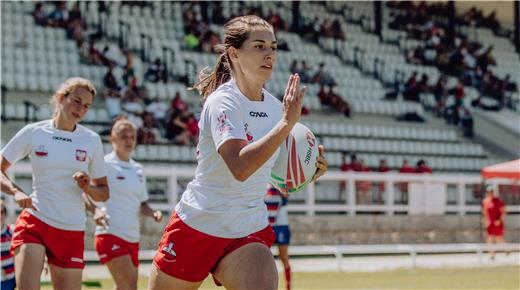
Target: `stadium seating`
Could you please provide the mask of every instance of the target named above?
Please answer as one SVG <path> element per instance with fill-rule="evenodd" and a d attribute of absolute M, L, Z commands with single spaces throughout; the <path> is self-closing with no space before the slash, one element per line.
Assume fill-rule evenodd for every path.
<path fill-rule="evenodd" d="M 371 167 L 377 167 L 380 159 L 386 159 L 391 168 L 398 169 L 403 159 L 408 159 L 413 164 L 420 159 L 426 159 L 435 172 L 478 172 L 482 166 L 500 160 L 489 156 L 483 146 L 461 138 L 455 129 L 424 124 L 418 125 L 384 125 L 384 118 L 392 118 L 408 112 L 414 112 L 425 117 L 427 113 L 419 103 L 398 100 L 394 101 L 382 100 L 388 88 L 374 76 L 376 72 L 373 66 L 376 58 L 384 62 L 382 81 L 393 81 L 396 70 L 402 70 L 407 78 L 413 71 L 427 74 L 432 82 L 439 77 L 437 68 L 407 64 L 401 49 L 418 44 L 405 38 L 403 32 L 384 28 L 382 41 L 373 34 L 365 31 L 366 20 L 373 17 L 372 3 L 358 2 L 328 2 L 324 5 L 308 2 L 301 2 L 303 21 L 341 18 L 347 40 L 343 41 L 322 38 L 318 44 L 308 42 L 297 34 L 280 31 L 276 36 L 290 44 L 290 52 L 278 51 L 277 65 L 267 89 L 277 96 L 281 96 L 285 88 L 292 60 L 306 60 L 314 70 L 322 62 L 338 82 L 336 91 L 351 104 L 354 118 L 352 122 L 338 116 L 332 119 L 328 110 L 322 107 L 317 96 L 319 85 L 309 83 L 304 105 L 311 110 L 312 118 L 303 118 L 302 122 L 310 126 L 327 148 L 327 156 L 333 169 L 341 166 L 341 151 L 355 152 Z M 2 82 L 8 90 L 21 91 L 50 92 L 67 77 L 77 74 L 91 79 L 97 87 L 101 87 L 105 67 L 82 64 L 76 44 L 67 38 L 63 29 L 35 26 L 31 14 L 34 2 L 2 2 Z M 105 24 L 109 38 L 95 44 L 98 49 L 108 46 L 117 47 L 117 39 L 126 22 L 128 28 L 127 41 L 129 49 L 139 50 L 143 44 L 141 35 L 146 35 L 151 41 L 150 60 L 163 57 L 163 46 L 173 50 L 174 73 L 178 75 L 193 74 L 205 66 L 213 67 L 216 55 L 189 51 L 183 48 L 183 30 L 182 13 L 184 6 L 179 2 L 152 2 L 151 7 L 142 7 L 115 2 L 111 3 L 109 17 L 98 15 L 98 2 L 79 3 L 88 25 L 94 27 Z M 148 162 L 172 162 L 195 165 L 195 147 L 164 144 L 138 146 L 135 156 L 137 160 Z M 164 83 L 143 82 L 143 77 L 147 62 L 136 53 L 135 65 L 137 78 L 148 89 L 150 96 L 168 102 L 177 91 L 186 96 L 186 86 L 174 80 Z M 479 40 L 507 48 L 497 50 L 497 74 L 512 74 L 519 57 L 511 51 L 510 44 L 490 34 L 488 30 L 478 30 Z M 245 4 L 249 6 L 260 6 L 264 13 L 276 9 L 285 20 L 292 21 L 291 2 L 265 2 L 253 1 Z M 103 106 L 91 108 L 84 122 L 94 127 L 111 122 Z M 23 104 L 7 102 L 4 115 L 7 119 L 22 120 L 26 117 Z M 355 115 L 372 115 L 382 120 L 380 124 L 363 124 L 355 119 Z M 238 3 L 231 2 L 224 6 L 224 17 L 240 12 Z M 53 115 L 50 106 L 40 106 L 35 117 L 45 119 Z M 197 98 L 190 98 L 189 103 L 196 112 L 200 110 Z M 359 65 L 354 65 L 356 48 L 363 52 Z M 116 66 L 113 74 L 121 81 L 122 69 Z M 196 71 L 189 71 L 186 61 L 194 62 Z M 219 34 L 222 30 L 222 26 L 211 24 L 211 28 Z M 116 53 L 116 61 L 124 64 L 124 55 Z M 432 101 L 432 95 L 424 95 L 423 99 Z M 49 13 L 53 5 L 44 5 Z M 451 77 L 448 81 L 452 84 L 456 81 Z M 110 149 L 109 144 L 105 144 L 105 151 Z M 471 95 L 471 88 L 465 89 Z"/>

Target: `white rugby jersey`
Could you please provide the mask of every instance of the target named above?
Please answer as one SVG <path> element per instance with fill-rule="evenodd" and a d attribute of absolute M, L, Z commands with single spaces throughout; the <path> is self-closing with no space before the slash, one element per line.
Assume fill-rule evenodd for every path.
<path fill-rule="evenodd" d="M 32 168 L 32 177 L 33 181 L 31 197 L 33 204 L 38 210 L 27 209 L 31 214 L 51 226 L 65 230 L 84 230 L 86 217 L 84 202 L 82 198 L 82 191 L 72 177 L 75 172 L 82 171 L 88 173 L 91 179 L 103 178 L 107 173 L 103 157 L 103 150 L 101 140 L 98 134 L 78 124 L 73 132 L 60 130 L 55 128 L 52 119 L 26 125 L 16 134 L 3 149 L 1 154 L 12 164 L 29 155 Z"/>
<path fill-rule="evenodd" d="M 178 215 L 186 224 L 195 229 L 210 235 L 226 238 L 236 238 L 243 237 L 267 227 L 267 211 L 264 202 L 265 189 L 271 169 L 279 153 L 278 149 L 273 156 L 252 175 L 243 182 L 236 180 L 218 152 L 219 147 L 226 141 L 232 139 L 245 139 L 250 143 L 258 140 L 264 136 L 282 119 L 282 107 L 281 102 L 263 89 L 264 101 L 251 101 L 241 93 L 234 80 L 231 80 L 221 86 L 206 99 L 199 122 L 200 135 L 197 150 L 198 165 L 195 174 L 195 179 L 190 182 L 175 209 Z"/>
<path fill-rule="evenodd" d="M 107 165 L 109 186 L 110 190 L 110 197 L 106 202 L 102 203 L 102 210 L 108 214 L 109 217 L 107 229 L 97 225 L 95 234 L 112 234 L 132 243 L 139 242 L 140 219 L 139 219 L 141 203 L 149 199 L 146 187 L 146 182 L 143 170 L 143 166 L 131 159 L 127 162 L 120 160 L 115 152 L 111 152 L 105 156 L 105 161 Z"/>

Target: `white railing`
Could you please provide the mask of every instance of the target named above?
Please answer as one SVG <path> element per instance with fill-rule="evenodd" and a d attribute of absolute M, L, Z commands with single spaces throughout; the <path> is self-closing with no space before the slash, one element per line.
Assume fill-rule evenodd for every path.
<path fill-rule="evenodd" d="M 362 173 L 331 171 L 320 178 L 320 183 L 333 182 L 345 182 L 346 188 L 346 199 L 329 200 L 325 205 L 320 198 L 320 187 L 312 183 L 301 192 L 294 195 L 291 199 L 295 198 L 299 200 L 289 204 L 288 211 L 293 212 L 303 212 L 307 215 L 312 216 L 319 212 L 343 212 L 353 216 L 358 212 L 384 212 L 388 215 L 392 215 L 398 212 L 406 212 L 410 214 L 421 214 L 421 210 L 425 210 L 424 214 L 439 214 L 454 213 L 461 215 L 480 212 L 480 205 L 478 200 L 473 200 L 468 204 L 466 187 L 482 183 L 482 179 L 479 175 L 415 174 L 401 174 L 393 172 L 385 173 Z M 178 184 L 179 179 L 189 179 L 194 177 L 195 167 L 186 167 L 146 164 L 145 173 L 148 178 L 165 178 L 167 182 L 166 193 L 167 202 L 159 203 L 152 203 L 153 207 L 165 211 L 171 211 L 179 199 L 179 195 L 182 191 Z M 378 204 L 360 204 L 356 200 L 356 181 L 378 184 L 384 183 L 384 203 Z M 17 176 L 24 175 L 31 175 L 32 171 L 29 163 L 21 162 L 14 165 L 8 172 L 15 181 Z M 396 188 L 403 182 L 408 183 L 409 198 L 407 204 L 395 204 Z M 447 185 L 456 186 L 456 201 L 448 201 Z M 520 213 L 520 205 L 513 205 L 507 204 L 506 208 L 509 213 Z M 510 180 L 491 180 L 495 184 L 511 184 Z M 7 201 L 8 210 L 15 208 L 14 202 L 10 197 Z M 435 211 L 427 211 L 436 206 Z"/>
<path fill-rule="evenodd" d="M 465 243 L 459 244 L 385 244 L 363 245 L 332 245 L 310 246 L 293 246 L 289 247 L 289 254 L 291 257 L 300 256 L 334 256 L 337 263 L 338 271 L 344 271 L 343 262 L 345 255 L 391 254 L 409 254 L 412 260 L 412 266 L 416 267 L 418 254 L 458 253 L 477 253 L 479 265 L 483 263 L 483 256 L 485 252 L 492 250 L 499 252 L 516 252 L 520 251 L 520 244 L 516 243 L 493 244 Z M 151 261 L 155 254 L 156 250 L 141 250 L 139 253 L 139 260 L 144 261 Z M 96 251 L 84 251 L 84 261 L 99 261 Z M 272 247 L 271 251 L 274 255 L 278 255 L 278 251 L 277 247 Z"/>

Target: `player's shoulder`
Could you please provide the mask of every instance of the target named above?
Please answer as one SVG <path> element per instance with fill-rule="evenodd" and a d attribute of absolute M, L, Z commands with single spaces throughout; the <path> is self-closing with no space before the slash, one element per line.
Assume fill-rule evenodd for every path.
<path fill-rule="evenodd" d="M 238 103 L 240 91 L 239 93 L 234 86 L 232 86 L 230 82 L 227 82 L 218 87 L 215 91 L 208 96 L 206 100 L 205 105 L 209 106 L 227 103 L 229 104 Z"/>
<path fill-rule="evenodd" d="M 44 128 L 48 128 L 52 127 L 52 119 L 48 119 L 50 120 L 44 120 L 28 124 L 25 126 L 24 126 L 22 130 L 28 130 L 32 131 Z"/>
<path fill-rule="evenodd" d="M 140 163 L 134 160 L 135 159 L 130 159 L 129 162 L 132 167 L 137 170 L 142 169 L 145 167 Z"/>

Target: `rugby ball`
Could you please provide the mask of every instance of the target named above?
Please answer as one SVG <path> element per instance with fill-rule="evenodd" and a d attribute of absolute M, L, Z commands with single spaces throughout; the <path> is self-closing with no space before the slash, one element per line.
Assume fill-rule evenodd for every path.
<path fill-rule="evenodd" d="M 297 192 L 304 188 L 312 179 L 317 169 L 316 164 L 316 159 L 319 155 L 317 140 L 311 130 L 302 124 L 297 123 L 293 128 L 283 144 L 280 147 L 280 153 L 271 171 L 270 180 L 271 184 L 278 189 L 283 191 L 285 190 L 289 193 Z"/>

